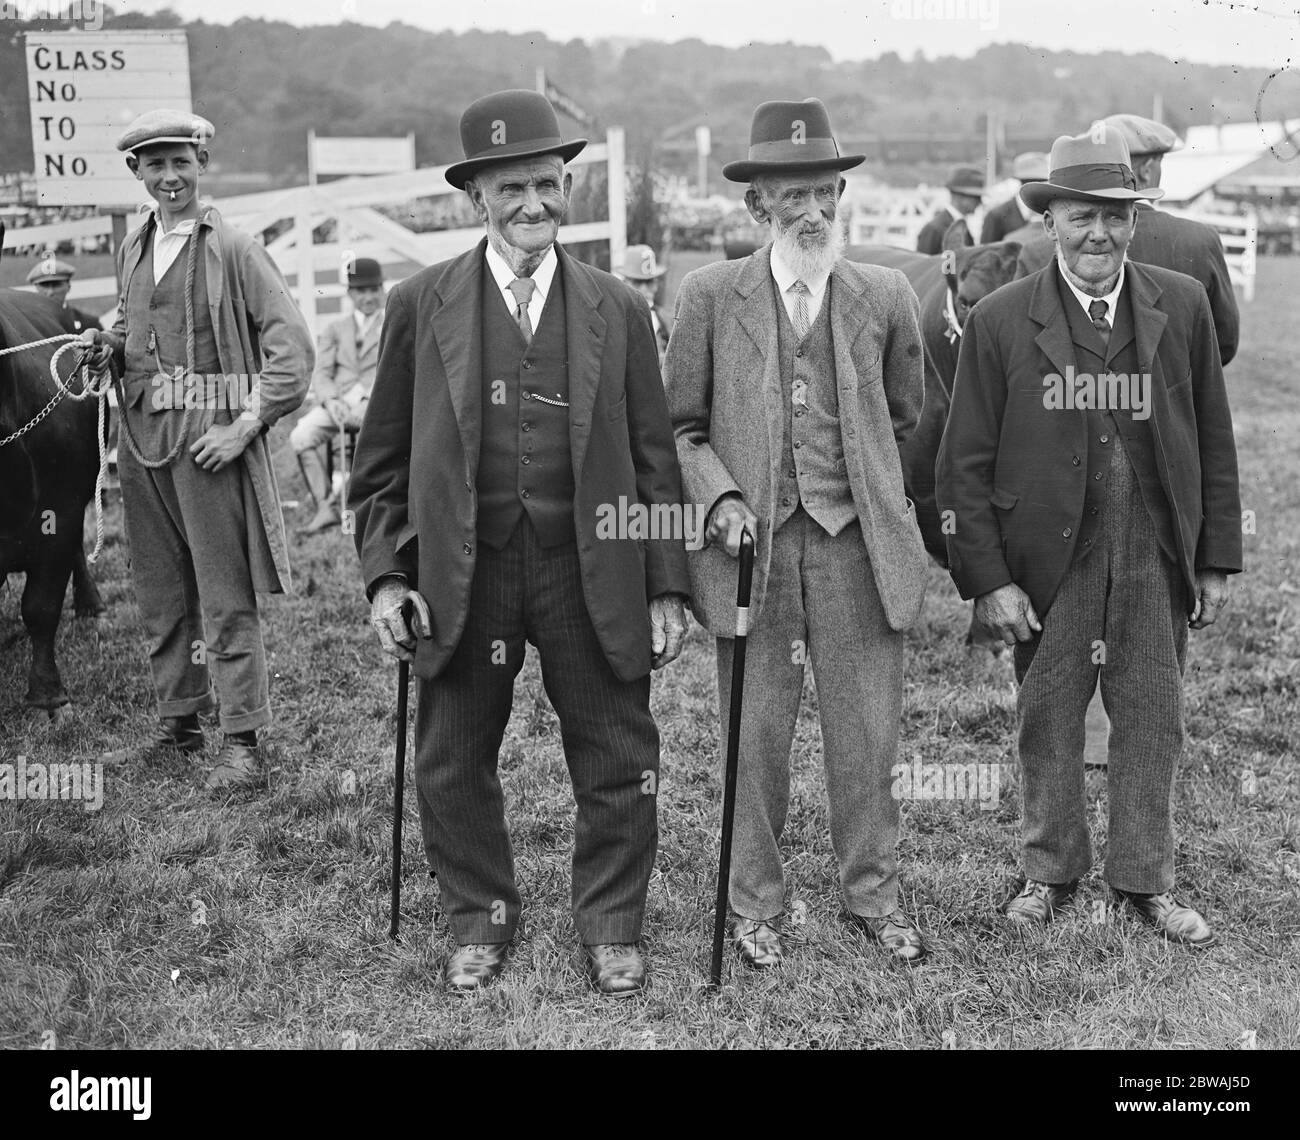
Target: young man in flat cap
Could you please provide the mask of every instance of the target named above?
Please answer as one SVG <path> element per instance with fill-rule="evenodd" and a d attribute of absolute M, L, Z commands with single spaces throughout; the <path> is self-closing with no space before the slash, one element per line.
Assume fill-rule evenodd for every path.
<path fill-rule="evenodd" d="M 1024 888 L 1005 908 L 1012 922 L 1041 927 L 1067 902 L 1092 863 L 1082 759 L 1086 710 L 1098 683 L 1111 721 L 1105 878 L 1113 891 L 1170 940 L 1201 948 L 1215 939 L 1203 916 L 1174 897 L 1173 783 L 1184 741 L 1183 674 L 1189 630 L 1212 625 L 1228 599 L 1227 575 L 1241 570 L 1242 549 L 1236 451 L 1214 326 L 1205 290 L 1186 275 L 1124 259 L 1135 225 L 1135 202 L 1158 198 L 1161 191 L 1139 189 L 1119 131 L 1058 138 L 1051 151 L 1051 178 L 1021 190 L 1028 206 L 1040 210 L 1058 251 L 1055 262 L 981 300 L 965 326 L 948 422 L 936 463 L 937 503 L 956 520 L 948 539 L 951 573 L 963 598 L 975 598 L 977 617 L 1015 650 L 1023 795 Z"/>
<path fill-rule="evenodd" d="M 985 190 L 983 176 L 977 168 L 966 166 L 956 166 L 945 184 L 950 196 L 950 204 L 940 208 L 931 220 L 927 222 L 918 235 L 917 251 L 929 255 L 939 254 L 943 248 L 943 238 L 949 228 L 960 219 L 965 219 L 967 226 L 965 245 L 974 245 L 984 224 L 982 203 Z"/>
<path fill-rule="evenodd" d="M 381 265 L 372 258 L 355 258 L 347 267 L 348 295 L 353 312 L 328 323 L 318 341 L 312 393 L 316 404 L 297 421 L 290 434 L 290 443 L 316 508 L 315 516 L 301 529 L 303 534 L 315 534 L 340 524 L 340 517 L 320 449 L 334 445 L 340 431 L 358 432 L 373 388 L 382 325 L 385 296 Z"/>
<path fill-rule="evenodd" d="M 72 265 L 55 257 L 50 253 L 42 257 L 27 275 L 26 280 L 37 292 L 55 302 L 61 309 L 71 332 L 80 333 L 86 329 L 98 327 L 98 321 L 93 317 L 67 303 L 71 279 L 77 272 Z"/>
<path fill-rule="evenodd" d="M 686 275 L 678 294 L 674 326 L 665 362 L 665 380 L 688 501 L 707 506 L 707 546 L 688 552 L 694 613 L 715 638 L 724 752 L 734 651 L 736 560 L 746 530 L 756 541 L 730 884 L 733 942 L 746 964 L 775 967 L 783 960 L 778 919 L 784 908 L 784 877 L 779 845 L 789 803 L 790 757 L 808 660 L 817 684 L 833 845 L 849 919 L 898 961 L 914 964 L 926 953 L 919 930 L 899 907 L 896 849 L 900 806 L 891 793 L 902 709 L 903 633 L 921 612 L 928 562 L 912 504 L 905 496 L 899 449 L 916 426 L 923 400 L 923 358 L 917 298 L 901 271 L 849 262 L 838 204 L 846 184 L 841 172 L 862 163 L 864 155 L 840 155 L 822 102 L 763 102 L 753 114 L 749 160 L 727 164 L 724 177 L 748 185 L 745 200 L 754 221 L 769 228 L 771 240 L 748 258 L 709 265 Z"/>
<path fill-rule="evenodd" d="M 626 247 L 621 265 L 615 268 L 615 274 L 628 283 L 644 297 L 649 308 L 661 362 L 669 339 L 670 323 L 665 313 L 661 312 L 656 305 L 661 280 L 667 269 L 658 265 L 653 249 L 649 246 L 637 244 Z"/>
<path fill-rule="evenodd" d="M 252 238 L 226 225 L 214 208 L 199 201 L 199 179 L 208 166 L 212 123 L 189 113 L 161 110 L 139 116 L 116 144 L 156 204 L 117 254 L 122 288 L 117 323 L 111 332 L 87 331 L 82 338 L 107 346 L 122 372 L 119 469 L 136 596 L 150 640 L 150 662 L 161 724 L 144 747 L 109 754 L 118 761 L 156 750 L 197 753 L 205 746 L 199 718 L 219 697 L 222 744 L 206 784 L 216 790 L 254 780 L 259 760 L 257 732 L 271 721 L 267 669 L 255 593 L 288 590 L 287 542 L 265 432 L 301 404 L 314 360 L 310 333 L 270 255 Z"/>
<path fill-rule="evenodd" d="M 544 685 L 557 714 L 577 806 L 572 873 L 573 918 L 593 985 L 606 994 L 631 994 L 646 985 L 646 965 L 638 945 L 657 840 L 655 795 L 660 741 L 649 707 L 650 673 L 678 656 L 685 630 L 684 600 L 688 587 L 682 535 L 637 536 L 599 529 L 600 517 L 619 503 L 654 507 L 680 504 L 680 479 L 650 320 L 644 300 L 616 277 L 575 261 L 555 242 L 572 186 L 563 165 L 585 147 L 585 140 L 562 141 L 555 112 L 538 92 L 506 90 L 473 102 L 460 121 L 465 160 L 448 168 L 446 179 L 466 193 L 488 232 L 475 249 L 406 278 L 390 295 L 371 401 L 359 436 L 349 495 L 372 622 L 385 653 L 412 661 L 419 681 L 415 771 L 426 852 L 456 944 L 444 970 L 447 989 L 467 993 L 490 983 L 502 969 L 522 912 L 496 762 L 528 640 L 538 648 Z"/>

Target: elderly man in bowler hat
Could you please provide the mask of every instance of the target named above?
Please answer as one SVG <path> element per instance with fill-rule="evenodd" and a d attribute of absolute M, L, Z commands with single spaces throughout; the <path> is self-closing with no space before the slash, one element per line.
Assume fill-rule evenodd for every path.
<path fill-rule="evenodd" d="M 917 251 L 929 255 L 939 254 L 943 248 L 943 238 L 949 228 L 960 219 L 965 219 L 967 227 L 965 245 L 974 245 L 983 226 L 982 202 L 985 189 L 983 175 L 977 168 L 969 166 L 956 166 L 945 184 L 950 196 L 950 204 L 941 208 L 925 225 L 918 236 Z"/>
<path fill-rule="evenodd" d="M 577 805 L 572 872 L 573 918 L 592 984 L 604 994 L 630 994 L 646 985 L 646 966 L 639 944 L 657 837 L 655 798 L 660 740 L 649 706 L 650 673 L 678 656 L 684 634 L 687 584 L 683 535 L 597 532 L 601 509 L 623 502 L 651 507 L 681 503 L 680 478 L 649 315 L 643 299 L 618 278 L 572 259 L 556 241 L 572 187 L 564 165 L 583 149 L 586 140 L 563 141 L 552 105 L 534 91 L 505 91 L 473 102 L 460 120 L 465 160 L 447 168 L 446 179 L 467 194 L 488 232 L 474 250 L 408 277 L 390 295 L 373 393 L 357 445 L 349 498 L 373 625 L 387 654 L 413 661 L 419 679 L 415 771 L 425 847 L 456 944 L 444 971 L 448 990 L 472 992 L 498 977 L 522 914 L 496 761 L 528 640 L 538 647 L 544 686 L 556 710 Z"/>
<path fill-rule="evenodd" d="M 784 878 L 779 844 L 789 804 L 790 755 L 808 660 L 817 685 L 833 846 L 849 918 L 898 961 L 916 963 L 926 952 L 919 930 L 899 907 L 896 847 L 900 806 L 890 793 L 902 710 L 903 632 L 917 619 L 924 595 L 927 559 L 911 502 L 905 497 L 899 449 L 917 423 L 923 396 L 923 361 L 917 297 L 900 271 L 848 262 L 840 203 L 847 171 L 865 156 L 840 154 L 821 101 L 763 102 L 753 114 L 749 158 L 724 166 L 724 177 L 748 185 L 745 202 L 756 223 L 769 228 L 770 242 L 745 259 L 711 264 L 687 275 L 680 289 L 664 371 L 687 497 L 708 509 L 705 548 L 688 553 L 694 613 L 715 638 L 724 752 L 732 671 L 737 558 L 745 530 L 756 540 L 730 893 L 732 939 L 743 961 L 756 968 L 780 965 Z"/>
<path fill-rule="evenodd" d="M 118 257 L 122 289 L 116 326 L 110 331 L 86 330 L 82 338 L 107 346 L 123 371 L 119 469 L 136 596 L 150 637 L 150 662 L 162 723 L 144 747 L 111 754 L 117 760 L 154 752 L 197 753 L 205 746 L 198 714 L 213 708 L 215 683 L 223 743 L 206 785 L 218 790 L 253 782 L 261 759 L 257 732 L 271 722 L 268 674 L 255 592 L 285 592 L 291 584 L 280 500 L 265 437 L 269 427 L 301 405 L 313 366 L 311 335 L 278 270 L 260 243 L 226 224 L 215 209 L 199 200 L 199 181 L 208 164 L 212 123 L 188 113 L 160 109 L 138 117 L 117 141 L 129 168 L 156 202 L 140 227 L 128 236 Z"/>
<path fill-rule="evenodd" d="M 302 528 L 302 533 L 314 534 L 340 524 L 340 514 L 332 494 L 320 448 L 332 446 L 341 430 L 358 431 L 372 390 L 377 363 L 385 295 L 381 265 L 372 258 L 354 258 L 346 268 L 348 295 L 353 311 L 327 324 L 317 343 L 316 365 L 311 387 L 316 404 L 294 425 L 289 438 L 303 476 L 317 509 L 312 519 Z"/>
<path fill-rule="evenodd" d="M 954 512 L 949 568 L 963 598 L 975 598 L 977 616 L 1015 650 L 1024 810 L 1024 889 L 1005 906 L 1009 920 L 1041 927 L 1067 902 L 1091 863 L 1082 754 L 1086 711 L 1098 680 L 1111 723 L 1105 877 L 1111 888 L 1168 939 L 1196 948 L 1210 945 L 1215 935 L 1199 912 L 1175 899 L 1172 790 L 1184 738 L 1182 678 L 1189 630 L 1212 625 L 1228 600 L 1227 576 L 1242 569 L 1240 508 L 1234 438 L 1212 315 L 1204 288 L 1183 274 L 1124 259 L 1134 232 L 1136 203 L 1161 195 L 1138 187 L 1122 134 L 1107 130 L 1055 140 L 1049 180 L 1022 189 L 1027 206 L 1044 211 L 1044 225 L 1057 247 L 1052 264 L 985 297 L 965 326 L 948 423 L 936 467 L 938 505 Z"/>

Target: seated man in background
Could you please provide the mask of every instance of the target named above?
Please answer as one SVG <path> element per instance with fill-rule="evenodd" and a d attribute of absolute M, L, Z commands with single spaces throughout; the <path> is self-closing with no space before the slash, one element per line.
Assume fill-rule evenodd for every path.
<path fill-rule="evenodd" d="M 381 266 L 372 258 L 354 258 L 348 269 L 348 295 L 354 311 L 329 323 L 319 338 L 311 393 L 316 404 L 295 424 L 289 439 L 308 489 L 317 507 L 314 515 L 300 533 L 315 534 L 340 524 L 340 517 L 321 452 L 321 445 L 332 446 L 339 430 L 359 431 L 374 381 L 384 312 L 385 295 Z"/>

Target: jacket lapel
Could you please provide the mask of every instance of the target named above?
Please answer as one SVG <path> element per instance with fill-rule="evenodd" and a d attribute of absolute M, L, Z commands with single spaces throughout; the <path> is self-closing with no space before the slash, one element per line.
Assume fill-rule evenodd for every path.
<path fill-rule="evenodd" d="M 593 275 L 588 268 L 568 255 L 557 243 L 556 250 L 565 298 L 567 351 L 569 374 L 569 416 L 571 456 L 575 482 L 580 479 L 590 436 L 594 406 L 601 376 L 601 367 L 607 324 L 599 310 L 603 296 Z"/>
<path fill-rule="evenodd" d="M 1068 318 L 1061 304 L 1057 279 L 1058 270 L 1055 259 L 1037 273 L 1028 309 L 1029 318 L 1042 326 L 1034 341 L 1047 356 L 1059 374 L 1065 377 L 1068 368 L 1074 368 L 1075 357 Z"/>
<path fill-rule="evenodd" d="M 1131 305 L 1138 359 L 1139 373 L 1153 372 L 1158 347 L 1168 322 L 1168 315 L 1156 305 L 1163 291 L 1156 281 L 1138 264 L 1129 262 L 1126 269 L 1131 293 Z"/>
<path fill-rule="evenodd" d="M 450 267 L 437 288 L 443 303 L 433 316 L 436 340 L 442 360 L 451 400 L 470 472 L 477 471 L 481 439 L 481 342 L 480 338 L 482 278 L 485 271 L 484 251 L 487 243 L 485 237 L 474 249 L 463 255 Z"/>
<path fill-rule="evenodd" d="M 734 284 L 737 321 L 751 342 L 758 361 L 753 365 L 744 365 L 738 374 L 745 377 L 761 374 L 760 396 L 764 407 L 769 457 L 779 457 L 783 441 L 783 415 L 778 333 L 779 315 L 775 307 L 779 302 L 771 272 L 771 247 L 770 243 L 746 259 Z M 775 464 L 769 460 L 768 465 L 775 474 Z M 776 480 L 774 474 L 772 488 L 774 493 Z"/>

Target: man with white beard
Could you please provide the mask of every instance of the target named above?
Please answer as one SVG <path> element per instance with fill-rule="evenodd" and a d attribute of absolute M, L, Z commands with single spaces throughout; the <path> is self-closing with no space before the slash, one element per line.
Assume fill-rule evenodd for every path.
<path fill-rule="evenodd" d="M 812 662 L 821 723 L 832 838 L 849 919 L 897 960 L 913 964 L 927 952 L 917 927 L 899 908 L 896 856 L 899 805 L 890 793 L 902 705 L 903 631 L 918 618 L 928 566 L 912 504 L 905 498 L 899 449 L 917 423 L 924 388 L 917 300 L 901 271 L 845 261 L 845 233 L 838 205 L 846 184 L 841 172 L 864 161 L 862 155 L 840 155 L 821 101 L 761 103 L 753 116 L 749 159 L 724 166 L 724 177 L 748 185 L 745 204 L 772 241 L 746 259 L 710 264 L 686 276 L 680 288 L 663 370 L 687 501 L 707 509 L 706 546 L 687 553 L 696 617 L 715 635 L 724 751 L 735 629 L 736 562 L 745 530 L 756 539 L 731 880 L 732 939 L 746 964 L 765 968 L 782 962 L 779 922 L 785 891 L 779 843 L 788 810 L 790 755 L 807 660 Z"/>

